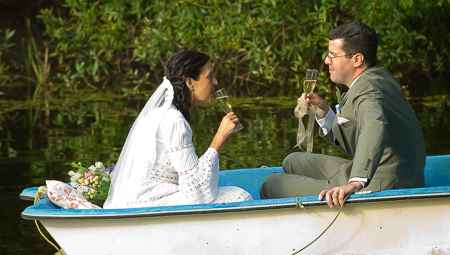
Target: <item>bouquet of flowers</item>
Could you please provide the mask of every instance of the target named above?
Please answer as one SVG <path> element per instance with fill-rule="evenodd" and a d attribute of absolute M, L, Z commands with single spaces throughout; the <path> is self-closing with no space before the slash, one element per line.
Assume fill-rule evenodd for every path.
<path fill-rule="evenodd" d="M 102 162 L 99 161 L 92 165 L 88 168 L 83 167 L 80 162 L 77 164 L 72 162 L 72 166 L 74 170 L 69 171 L 70 181 L 71 186 L 82 192 L 82 193 L 88 201 L 94 204 L 102 206 L 106 199 L 108 195 L 111 179 L 110 175 L 113 170 L 115 166 L 106 169 Z"/>

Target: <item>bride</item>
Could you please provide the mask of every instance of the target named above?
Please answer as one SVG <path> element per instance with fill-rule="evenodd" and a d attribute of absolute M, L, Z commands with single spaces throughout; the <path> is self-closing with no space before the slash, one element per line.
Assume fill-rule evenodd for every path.
<path fill-rule="evenodd" d="M 210 59 L 206 54 L 194 51 L 182 51 L 172 56 L 167 65 L 164 80 L 151 97 L 137 118 L 130 131 L 112 176 L 111 186 L 104 208 L 122 208 L 214 203 L 237 202 L 252 199 L 251 194 L 240 188 L 232 186 L 218 187 L 219 169 L 219 161 L 218 157 L 226 141 L 230 136 L 239 120 L 233 112 L 226 115 L 221 122 L 208 150 L 199 158 L 192 143 L 192 131 L 188 122 L 190 111 L 198 104 L 212 102 L 213 93 L 218 83 L 215 77 Z"/>

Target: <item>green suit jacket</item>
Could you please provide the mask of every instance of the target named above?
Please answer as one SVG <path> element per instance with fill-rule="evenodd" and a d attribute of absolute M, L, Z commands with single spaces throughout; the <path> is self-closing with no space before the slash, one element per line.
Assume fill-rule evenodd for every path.
<path fill-rule="evenodd" d="M 375 66 L 365 71 L 358 79 L 344 96 L 340 114 L 336 114 L 332 130 L 325 135 L 320 129 L 319 134 L 346 154 L 353 156 L 353 160 L 343 166 L 340 171 L 344 171 L 343 178 L 361 177 L 369 179 L 365 189 L 375 191 L 390 189 L 424 187 L 424 171 L 426 156 L 422 132 L 415 114 L 399 85 L 391 73 L 386 69 Z"/>

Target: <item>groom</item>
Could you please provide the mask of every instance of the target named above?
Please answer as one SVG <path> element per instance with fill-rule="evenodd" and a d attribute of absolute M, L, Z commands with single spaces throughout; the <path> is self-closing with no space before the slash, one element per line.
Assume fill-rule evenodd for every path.
<path fill-rule="evenodd" d="M 285 158 L 282 165 L 284 173 L 271 173 L 262 184 L 260 190 L 261 198 L 275 198 L 319 195 L 319 201 L 325 197 L 330 209 L 334 206 L 340 208 L 346 195 L 362 190 L 375 191 L 394 189 L 424 187 L 424 171 L 426 156 L 421 128 L 413 110 L 396 80 L 387 69 L 376 66 L 378 39 L 374 29 L 361 22 L 355 22 L 337 27 L 329 36 L 329 51 L 324 63 L 329 66 L 330 77 L 333 82 L 346 85 L 349 89 L 342 99 L 341 111 L 335 114 L 319 95 L 313 93 L 307 98 L 304 93 L 299 100 L 299 104 L 308 104 L 316 106 L 326 113 L 322 116 L 315 115 L 319 126 L 319 135 L 345 153 L 351 156 L 351 160 L 327 155 L 307 153 L 292 153 Z"/>

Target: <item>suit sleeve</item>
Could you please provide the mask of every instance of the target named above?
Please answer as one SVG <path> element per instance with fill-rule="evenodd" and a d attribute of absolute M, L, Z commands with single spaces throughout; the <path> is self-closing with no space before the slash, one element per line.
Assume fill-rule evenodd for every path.
<path fill-rule="evenodd" d="M 356 112 L 357 124 L 357 129 L 358 131 L 356 139 L 356 150 L 350 175 L 350 178 L 356 177 L 369 178 L 369 183 L 375 173 L 387 144 L 389 140 L 388 123 L 383 103 L 380 97 L 377 97 L 373 95 L 360 96 Z"/>

